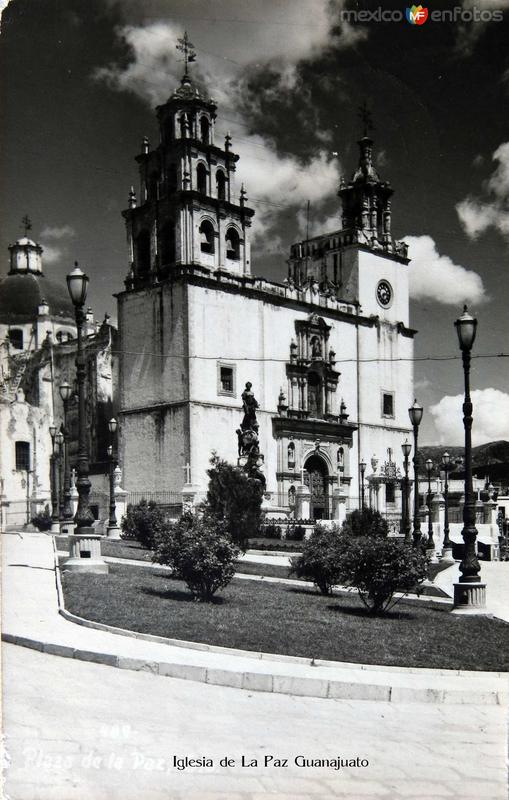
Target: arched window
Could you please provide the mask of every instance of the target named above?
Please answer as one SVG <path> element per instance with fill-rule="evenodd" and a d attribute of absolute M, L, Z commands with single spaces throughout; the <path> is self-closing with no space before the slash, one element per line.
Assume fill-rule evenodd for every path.
<path fill-rule="evenodd" d="M 289 442 L 287 450 L 287 465 L 289 469 L 295 469 L 295 446 L 294 442 Z"/>
<path fill-rule="evenodd" d="M 319 376 L 316 372 L 308 372 L 308 406 L 309 416 L 312 418 L 319 418 L 323 415 L 322 404 L 322 382 Z"/>
<path fill-rule="evenodd" d="M 150 270 L 150 235 L 149 231 L 145 230 L 140 232 L 136 238 L 136 264 L 138 275 L 147 274 Z"/>
<path fill-rule="evenodd" d="M 214 243 L 214 229 L 212 224 L 209 220 L 204 220 L 200 226 L 200 234 L 201 252 L 213 254 L 215 250 Z"/>
<path fill-rule="evenodd" d="M 177 169 L 175 164 L 171 164 L 168 169 L 168 190 L 171 194 L 177 190 Z"/>
<path fill-rule="evenodd" d="M 186 139 L 188 126 L 186 114 L 183 112 L 181 115 L 179 122 L 180 122 L 180 129 L 181 137 Z"/>
<path fill-rule="evenodd" d="M 199 163 L 197 167 L 197 191 L 203 194 L 207 194 L 207 170 L 204 164 Z"/>
<path fill-rule="evenodd" d="M 161 268 L 175 262 L 175 233 L 174 224 L 169 223 L 164 225 L 159 234 L 159 248 L 161 264 Z"/>
<path fill-rule="evenodd" d="M 9 340 L 11 345 L 14 349 L 23 350 L 24 339 L 23 334 L 23 329 L 11 329 L 9 332 Z"/>
<path fill-rule="evenodd" d="M 238 232 L 234 228 L 230 228 L 227 232 L 225 237 L 226 245 L 226 257 L 235 260 L 239 260 L 240 256 L 240 240 Z"/>
<path fill-rule="evenodd" d="M 203 115 L 200 120 L 200 135 L 202 143 L 209 144 L 210 126 L 209 120 Z"/>
<path fill-rule="evenodd" d="M 225 199 L 225 188 L 226 180 L 224 172 L 222 170 L 218 170 L 216 174 L 216 181 L 217 195 L 218 199 L 223 200 Z"/>

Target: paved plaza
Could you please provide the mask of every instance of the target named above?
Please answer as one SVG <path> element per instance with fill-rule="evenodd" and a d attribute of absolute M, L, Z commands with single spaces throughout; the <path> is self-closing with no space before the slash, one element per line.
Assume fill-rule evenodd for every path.
<path fill-rule="evenodd" d="M 13 800 L 131 800 L 179 800 L 190 797 L 198 800 L 328 798 L 386 798 L 390 800 L 467 797 L 500 800 L 506 797 L 505 741 L 506 720 L 505 677 L 494 673 L 456 673 L 445 670 L 413 670 L 350 665 L 312 666 L 296 659 L 268 659 L 214 649 L 200 650 L 132 638 L 75 624 L 59 615 L 51 536 L 24 532 L 3 535 L 3 636 L 10 641 L 27 641 L 34 650 L 9 643 L 3 645 L 4 730 L 6 751 L 5 796 Z M 353 759 L 356 766 L 297 766 L 295 759 Z M 210 759 L 207 765 L 182 768 L 184 759 Z M 326 685 L 326 696 L 297 696 L 298 691 L 305 693 Z M 334 685 L 341 696 L 330 695 Z M 234 760 L 222 767 L 223 758 Z"/>

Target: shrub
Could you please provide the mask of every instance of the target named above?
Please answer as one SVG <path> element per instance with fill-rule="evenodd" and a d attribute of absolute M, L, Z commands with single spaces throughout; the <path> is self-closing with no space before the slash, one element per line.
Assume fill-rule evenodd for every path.
<path fill-rule="evenodd" d="M 299 542 L 297 541 L 303 541 L 305 536 L 305 529 L 302 525 L 298 525 L 288 529 L 287 540 Z"/>
<path fill-rule="evenodd" d="M 375 537 L 387 537 L 389 529 L 387 522 L 378 511 L 366 507 L 363 511 L 357 509 L 348 514 L 342 526 L 342 533 L 354 537 L 362 536 Z"/>
<path fill-rule="evenodd" d="M 246 549 L 248 539 L 259 535 L 261 520 L 261 504 L 263 496 L 263 488 L 260 482 L 248 477 L 243 470 L 214 456 L 211 460 L 212 467 L 208 470 L 209 482 L 206 500 L 203 507 L 205 514 L 225 523 L 227 531 L 233 540 L 242 550 Z"/>
<path fill-rule="evenodd" d="M 338 582 L 339 574 L 339 568 L 342 552 L 343 543 L 337 525 L 327 529 L 317 525 L 309 539 L 305 541 L 301 556 L 291 558 L 291 568 L 289 574 L 294 574 L 299 578 L 312 581 L 318 588 L 322 594 L 331 594 L 332 586 Z"/>
<path fill-rule="evenodd" d="M 128 505 L 126 513 L 121 523 L 122 535 L 123 539 L 136 540 L 144 547 L 150 549 L 154 548 L 156 538 L 163 531 L 167 529 L 168 525 L 165 514 L 157 505 L 154 501 L 147 502 L 147 499 L 142 499 L 137 505 Z"/>
<path fill-rule="evenodd" d="M 339 574 L 339 580 L 343 583 L 357 588 L 362 601 L 372 614 L 382 613 L 388 610 L 395 592 L 406 592 L 412 589 L 427 576 L 428 558 L 418 549 L 409 547 L 402 542 L 396 540 L 365 536 L 356 538 L 344 537 L 344 546 L 341 554 Z"/>
<path fill-rule="evenodd" d="M 48 504 L 46 505 L 43 512 L 39 512 L 31 518 L 31 524 L 35 526 L 39 531 L 47 531 L 51 529 L 52 525 L 52 520 Z"/>
<path fill-rule="evenodd" d="M 281 539 L 281 527 L 277 525 L 273 524 L 268 524 L 263 526 L 262 531 L 262 535 L 267 538 L 272 539 Z"/>
<path fill-rule="evenodd" d="M 200 601 L 210 601 L 217 590 L 226 586 L 232 580 L 235 570 L 235 563 L 240 553 L 239 549 L 231 540 L 224 523 L 206 515 L 201 518 L 188 513 L 182 515 L 179 520 L 158 534 L 153 558 L 154 562 L 171 566 L 175 575 L 184 581 L 196 599 Z"/>

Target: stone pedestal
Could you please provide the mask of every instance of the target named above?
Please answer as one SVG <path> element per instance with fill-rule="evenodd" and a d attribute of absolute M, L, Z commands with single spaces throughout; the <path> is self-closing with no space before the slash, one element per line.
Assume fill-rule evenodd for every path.
<path fill-rule="evenodd" d="M 72 518 L 68 520 L 64 520 L 59 523 L 59 527 L 61 535 L 74 535 L 75 526 L 74 519 Z"/>
<path fill-rule="evenodd" d="M 102 574 L 108 573 L 108 566 L 101 555 L 100 544 L 102 537 L 94 532 L 94 528 L 82 528 L 80 534 L 76 534 L 70 537 L 69 557 L 62 566 L 62 571 L 75 571 Z"/>
<path fill-rule="evenodd" d="M 53 521 L 51 527 L 51 533 L 54 534 L 60 534 L 60 521 L 56 520 L 58 521 Z"/>
<path fill-rule="evenodd" d="M 455 563 L 455 559 L 453 557 L 453 549 L 451 544 L 449 547 L 445 548 L 442 549 L 441 562 L 452 564 Z"/>
<path fill-rule="evenodd" d="M 121 530 L 118 524 L 113 526 L 109 525 L 107 526 L 106 535 L 108 539 L 117 540 L 121 540 Z"/>
<path fill-rule="evenodd" d="M 305 520 L 310 519 L 310 499 L 311 495 L 309 489 L 306 485 L 301 484 L 296 487 L 296 506 L 295 515 L 297 520 Z"/>
<path fill-rule="evenodd" d="M 346 510 L 347 494 L 342 485 L 333 489 L 332 495 L 333 503 L 333 520 L 341 527 L 346 518 L 347 511 Z"/>
<path fill-rule="evenodd" d="M 196 508 L 200 486 L 189 483 L 185 483 L 181 491 L 182 499 L 182 509 L 183 513 L 193 513 Z"/>
<path fill-rule="evenodd" d="M 454 584 L 454 613 L 473 614 L 486 614 L 486 584 L 480 582 L 470 583 L 458 582 Z"/>

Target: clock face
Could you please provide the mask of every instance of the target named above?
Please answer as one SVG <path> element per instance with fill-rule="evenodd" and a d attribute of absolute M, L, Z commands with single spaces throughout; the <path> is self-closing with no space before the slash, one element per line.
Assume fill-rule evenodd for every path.
<path fill-rule="evenodd" d="M 376 296 L 378 301 L 381 306 L 386 308 L 390 305 L 392 301 L 393 293 L 392 288 L 388 281 L 382 279 L 378 284 L 376 292 Z"/>

